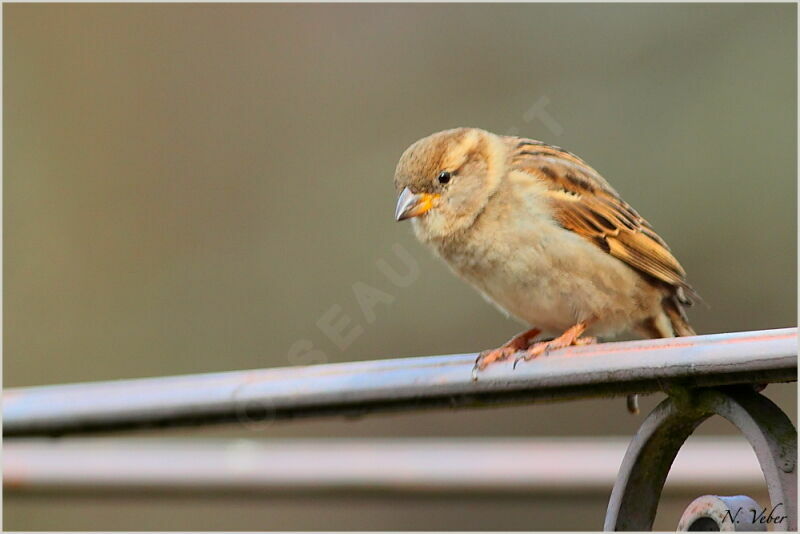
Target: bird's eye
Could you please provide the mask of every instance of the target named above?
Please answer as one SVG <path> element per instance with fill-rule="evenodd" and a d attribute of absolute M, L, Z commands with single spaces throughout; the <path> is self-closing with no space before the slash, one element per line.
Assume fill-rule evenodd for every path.
<path fill-rule="evenodd" d="M 447 184 L 450 180 L 452 176 L 450 172 L 446 171 L 442 171 L 438 176 L 438 179 L 439 183 L 443 184 Z"/>

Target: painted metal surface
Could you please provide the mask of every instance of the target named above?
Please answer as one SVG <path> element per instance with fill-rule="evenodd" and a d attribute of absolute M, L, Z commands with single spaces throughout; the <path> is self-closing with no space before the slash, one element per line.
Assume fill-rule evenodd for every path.
<path fill-rule="evenodd" d="M 409 358 L 298 367 L 9 389 L 3 395 L 4 436 L 56 435 L 102 430 L 231 422 L 259 425 L 273 420 L 304 416 L 359 415 L 377 411 L 476 406 L 501 403 L 524 403 L 653 392 L 676 386 L 690 387 L 795 381 L 797 377 L 797 328 L 603 344 L 563 349 L 513 368 L 510 361 L 491 365 L 473 382 L 471 373 L 476 354 Z"/>
<path fill-rule="evenodd" d="M 78 494 L 124 495 L 141 492 L 174 495 L 197 493 L 212 496 L 238 495 L 259 498 L 312 493 L 319 496 L 358 493 L 366 496 L 500 494 L 529 498 L 534 495 L 608 495 L 626 450 L 628 438 L 416 439 L 230 440 L 139 438 L 73 438 L 65 440 L 33 439 L 7 440 L 3 452 L 3 485 L 8 495 L 52 493 L 62 497 Z M 721 491 L 759 491 L 764 479 L 752 450 L 744 440 L 736 438 L 697 438 L 690 439 L 676 460 L 667 481 L 671 494 L 692 497 L 709 485 Z"/>
<path fill-rule="evenodd" d="M 665 480 L 676 455 L 694 429 L 712 415 L 717 414 L 725 418 L 740 430 L 752 447 L 757 457 L 766 481 L 772 507 L 784 516 L 786 520 L 772 524 L 772 530 L 797 531 L 797 433 L 788 417 L 769 399 L 755 391 L 752 386 L 733 386 L 725 388 L 673 391 L 671 396 L 654 409 L 642 425 L 628 448 L 611 495 L 604 526 L 605 531 L 642 531 L 651 529 Z"/>
<path fill-rule="evenodd" d="M 705 495 L 694 500 L 685 510 L 678 524 L 677 531 L 726 531 L 730 532 L 739 531 L 767 531 L 766 517 L 762 522 L 762 507 L 753 499 L 745 495 L 727 496 Z"/>

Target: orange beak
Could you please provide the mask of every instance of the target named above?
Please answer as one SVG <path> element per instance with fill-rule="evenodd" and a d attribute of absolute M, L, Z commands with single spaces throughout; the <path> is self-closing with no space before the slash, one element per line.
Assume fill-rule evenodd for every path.
<path fill-rule="evenodd" d="M 407 187 L 403 189 L 398 199 L 395 214 L 396 221 L 400 221 L 422 215 L 434 207 L 434 201 L 440 196 L 436 194 L 422 193 L 414 193 Z"/>

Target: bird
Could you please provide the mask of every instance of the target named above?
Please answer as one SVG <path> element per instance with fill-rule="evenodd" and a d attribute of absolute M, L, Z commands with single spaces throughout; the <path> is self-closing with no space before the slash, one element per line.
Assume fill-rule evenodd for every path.
<path fill-rule="evenodd" d="M 696 335 L 684 310 L 700 297 L 688 283 L 684 269 L 652 226 L 621 198 L 606 179 L 576 155 L 560 147 L 524 137 L 498 135 L 479 128 L 457 128 L 436 132 L 415 142 L 402 153 L 393 176 L 397 197 L 395 220 L 411 220 L 414 234 L 450 267 L 453 272 L 476 289 L 502 312 L 530 326 L 500 347 L 480 352 L 473 369 L 473 379 L 490 364 L 516 356 L 514 365 L 523 360 L 529 360 L 564 347 L 589 344 L 627 332 L 648 338 L 664 338 Z M 629 412 L 638 413 L 637 395 L 626 399 Z"/>

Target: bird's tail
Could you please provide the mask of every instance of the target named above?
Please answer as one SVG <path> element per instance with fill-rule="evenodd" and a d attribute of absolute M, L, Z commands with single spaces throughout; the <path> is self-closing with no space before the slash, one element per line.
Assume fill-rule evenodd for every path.
<path fill-rule="evenodd" d="M 663 305 L 663 309 L 669 320 L 672 328 L 672 335 L 659 337 L 679 337 L 696 335 L 696 333 L 689 323 L 683 305 L 676 296 L 664 298 Z"/>
<path fill-rule="evenodd" d="M 684 304 L 688 305 L 692 303 L 681 294 L 676 294 L 664 298 L 662 305 L 664 316 L 661 320 L 654 319 L 647 321 L 640 330 L 643 333 L 651 339 L 690 336 L 696 335 L 696 333 L 689 323 L 684 308 Z M 629 395 L 627 398 L 627 409 L 632 414 L 639 414 L 638 395 Z"/>

